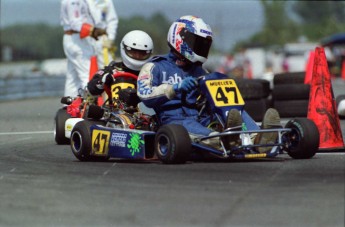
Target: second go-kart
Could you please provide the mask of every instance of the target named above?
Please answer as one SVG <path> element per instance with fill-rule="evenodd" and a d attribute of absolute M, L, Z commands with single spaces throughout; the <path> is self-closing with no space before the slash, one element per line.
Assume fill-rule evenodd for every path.
<path fill-rule="evenodd" d="M 56 113 L 54 120 L 54 138 L 57 144 L 61 145 L 64 144 L 69 144 L 70 141 L 68 136 L 65 136 L 66 132 L 71 131 L 71 125 L 69 124 L 66 125 L 66 121 L 69 119 L 76 122 L 85 119 L 88 114 L 89 106 L 94 105 L 98 105 L 97 101 L 94 97 L 89 94 L 87 90 L 80 89 L 79 92 L 80 94 L 76 97 L 73 98 L 69 96 L 61 98 L 61 104 L 67 105 L 59 109 Z"/>
<path fill-rule="evenodd" d="M 64 107 L 59 109 L 56 114 L 54 120 L 54 138 L 57 144 L 70 144 L 70 135 L 73 128 L 76 123 L 85 119 L 89 119 L 89 115 L 93 115 L 94 118 L 99 118 L 103 116 L 94 116 L 98 113 L 97 108 L 95 113 L 95 106 L 101 106 L 104 104 L 103 97 L 98 97 L 92 96 L 86 88 L 84 89 L 79 89 L 79 95 L 75 97 L 71 97 L 69 96 L 61 98 L 61 103 L 65 105 Z M 112 99 L 117 100 L 120 90 L 126 88 L 135 88 L 137 76 L 133 74 L 126 72 L 118 71 L 112 76 L 118 81 L 111 88 L 105 87 L 107 97 L 112 97 Z M 108 100 L 112 103 L 114 100 Z"/>
<path fill-rule="evenodd" d="M 140 108 L 126 108 L 130 105 L 133 106 L 138 103 L 127 103 L 134 99 L 139 102 L 135 97 L 135 89 L 121 89 L 118 100 L 119 104 L 111 107 L 96 107 L 101 114 L 96 114 L 98 117 L 77 122 L 73 128 L 70 138 L 72 151 L 77 158 L 82 161 L 93 161 L 106 160 L 110 158 L 131 159 L 140 159 L 144 160 L 157 158 L 164 163 L 171 164 L 184 163 L 194 157 L 208 154 L 221 159 L 242 159 L 274 157 L 285 152 L 291 157 L 297 159 L 306 159 L 311 158 L 316 154 L 319 144 L 319 132 L 313 121 L 305 118 L 298 118 L 289 120 L 284 128 L 261 129 L 259 125 L 243 110 L 245 103 L 235 81 L 220 73 L 212 73 L 199 78 L 199 87 L 203 102 L 199 103 L 200 112 L 210 109 L 216 117 L 212 127 L 219 132 L 214 135 L 197 137 L 192 140 L 183 126 L 174 124 L 160 125 L 152 112 L 148 114 Z M 226 149 L 223 145 L 218 148 L 208 146 L 201 142 L 214 137 L 228 136 L 238 134 L 241 139 L 239 144 Z M 238 109 L 241 113 L 244 126 L 224 129 L 227 112 L 233 108 Z M 273 132 L 278 134 L 277 140 L 270 144 L 255 144 L 249 139 L 253 134 Z M 259 147 L 270 147 L 264 152 L 259 152 Z M 185 105 L 193 105 L 186 102 L 181 102 Z"/>

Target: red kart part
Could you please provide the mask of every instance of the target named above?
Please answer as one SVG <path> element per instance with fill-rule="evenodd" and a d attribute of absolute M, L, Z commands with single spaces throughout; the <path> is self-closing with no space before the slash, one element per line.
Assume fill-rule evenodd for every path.
<path fill-rule="evenodd" d="M 81 111 L 81 106 L 83 101 L 81 97 L 77 97 L 77 98 L 73 100 L 73 102 L 69 105 L 67 107 L 67 113 L 71 115 L 73 117 L 81 118 L 84 116 L 82 116 L 84 112 L 86 104 Z"/>

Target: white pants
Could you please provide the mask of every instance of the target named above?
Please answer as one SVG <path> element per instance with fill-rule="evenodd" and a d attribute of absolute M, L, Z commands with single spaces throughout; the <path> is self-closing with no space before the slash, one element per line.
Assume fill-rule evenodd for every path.
<path fill-rule="evenodd" d="M 64 96 L 69 96 L 74 97 L 78 95 L 78 91 L 80 88 L 83 89 L 86 87 L 89 80 L 90 63 L 90 59 L 95 53 L 91 41 L 89 37 L 80 40 L 79 34 L 77 33 L 71 35 L 65 34 L 63 38 L 63 46 L 64 52 L 67 58 L 67 70 L 65 86 Z"/>

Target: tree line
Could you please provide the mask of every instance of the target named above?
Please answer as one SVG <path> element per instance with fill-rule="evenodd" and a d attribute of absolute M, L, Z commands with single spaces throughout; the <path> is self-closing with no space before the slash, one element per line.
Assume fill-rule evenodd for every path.
<path fill-rule="evenodd" d="M 54 26 L 46 24 L 19 24 L 17 25 L 9 26 L 0 30 L 0 46 L 1 50 L 6 47 L 10 47 L 12 50 L 13 61 L 30 60 L 41 60 L 49 58 L 63 58 L 65 57 L 62 44 L 63 34 L 62 26 Z M 165 53 L 168 49 L 166 41 L 166 35 L 170 26 L 170 22 L 161 14 L 153 14 L 150 18 L 146 18 L 138 16 L 127 19 L 119 18 L 119 26 L 117 32 L 117 37 L 115 41 L 115 46 L 118 46 L 123 36 L 128 32 L 132 30 L 138 29 L 146 31 L 151 36 L 154 41 L 155 45 L 154 51 L 157 53 Z M 119 57 L 119 48 L 117 48 L 115 55 Z"/>
<path fill-rule="evenodd" d="M 345 32 L 345 1 L 282 1 L 260 0 L 264 14 L 264 23 L 261 30 L 247 39 L 239 42 L 233 47 L 233 50 L 224 50 L 231 52 L 248 45 L 259 45 L 263 47 L 278 46 L 291 42 L 297 42 L 302 38 L 311 42 L 317 42 L 329 35 L 340 32 Z M 63 32 L 61 26 L 53 26 L 45 24 L 25 24 L 6 27 L 0 30 L 0 48 L 11 47 L 14 61 L 25 60 L 41 60 L 49 58 L 61 58 L 65 57 L 62 46 L 62 42 Z M 126 19 L 120 17 L 116 43 L 117 47 L 122 37 L 128 32 L 135 29 L 143 30 L 149 33 L 154 41 L 155 45 L 155 54 L 161 54 L 168 51 L 166 40 L 166 35 L 169 29 L 170 23 L 163 14 L 157 13 L 148 18 L 137 16 Z M 118 49 L 115 56 L 119 56 L 119 51 Z M 211 49 L 216 53 L 218 50 Z"/>
<path fill-rule="evenodd" d="M 345 32 L 345 1 L 330 0 L 326 1 L 286 1 L 260 0 L 264 13 L 264 24 L 262 30 L 252 36 L 248 39 L 238 43 L 235 48 L 240 48 L 245 45 L 258 44 L 265 47 L 272 46 L 281 46 L 286 43 L 297 42 L 304 40 L 311 42 L 317 42 L 330 35 L 337 33 Z"/>

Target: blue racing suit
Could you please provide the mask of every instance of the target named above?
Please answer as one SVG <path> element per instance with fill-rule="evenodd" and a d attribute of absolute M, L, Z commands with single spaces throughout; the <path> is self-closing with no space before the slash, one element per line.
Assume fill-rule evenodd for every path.
<path fill-rule="evenodd" d="M 206 127 L 209 122 L 210 117 L 198 118 L 198 111 L 199 110 L 182 105 L 181 100 L 181 92 L 174 92 L 173 85 L 180 82 L 187 77 L 191 76 L 195 78 L 206 74 L 206 72 L 201 65 L 192 64 L 186 67 L 179 67 L 176 63 L 177 59 L 174 54 L 170 52 L 169 54 L 162 56 L 158 56 L 152 59 L 151 62 L 145 64 L 139 74 L 137 85 L 137 93 L 142 102 L 147 106 L 154 109 L 159 119 L 161 124 L 179 124 L 184 126 L 190 134 L 199 135 L 208 135 L 213 131 Z M 187 103 L 196 103 L 197 99 L 200 94 L 198 90 L 196 89 L 187 94 Z"/>

